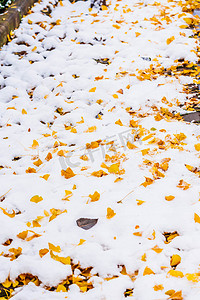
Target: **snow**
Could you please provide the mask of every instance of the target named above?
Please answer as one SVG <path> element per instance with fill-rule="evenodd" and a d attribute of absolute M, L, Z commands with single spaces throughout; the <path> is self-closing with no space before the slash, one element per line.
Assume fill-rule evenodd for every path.
<path fill-rule="evenodd" d="M 0 50 L 0 141 L 0 174 L 1 178 L 0 193 L 1 197 L 0 223 L 1 227 L 0 240 L 0 280 L 2 284 L 8 276 L 12 282 L 21 274 L 31 274 L 38 277 L 41 283 L 38 287 L 33 283 L 15 288 L 13 300 L 41 299 L 100 300 L 125 300 L 124 292 L 128 289 L 134 289 L 130 299 L 141 300 L 152 300 L 169 299 L 168 290 L 181 291 L 185 300 L 199 300 L 200 281 L 195 282 L 188 280 L 186 274 L 199 273 L 199 257 L 200 245 L 199 240 L 200 224 L 194 220 L 194 212 L 200 217 L 199 186 L 199 173 L 190 172 L 184 164 L 199 168 L 199 153 L 195 148 L 200 138 L 199 126 L 195 124 L 164 116 L 158 121 L 155 117 L 164 107 L 177 114 L 184 111 L 176 103 L 184 104 L 189 97 L 183 90 L 185 84 L 193 83 L 193 78 L 188 76 L 168 76 L 162 73 L 152 80 L 138 80 L 139 71 L 148 69 L 152 66 L 168 68 L 175 65 L 175 60 L 183 58 L 195 64 L 198 60 L 197 49 L 198 41 L 191 37 L 194 30 L 179 28 L 185 24 L 184 17 L 191 17 L 190 12 L 182 15 L 182 10 L 177 1 L 161 0 L 159 6 L 152 0 L 139 1 L 135 0 L 111 1 L 107 10 L 89 9 L 90 3 L 79 1 L 73 4 L 66 0 L 62 2 L 44 0 L 34 6 L 31 13 L 24 17 L 20 26 L 15 32 L 15 38 Z M 60 257 L 70 257 L 73 265 L 79 263 L 82 269 L 92 267 L 89 281 L 94 287 L 83 293 L 76 283 L 70 284 L 67 292 L 48 291 L 46 287 L 56 287 L 73 273 L 70 265 L 66 265 L 55 259 L 49 252 L 41 258 L 38 252 L 42 249 L 49 249 L 49 243 L 60 247 L 60 253 L 52 252 Z M 170 276 L 170 257 L 175 254 L 181 255 L 181 262 L 175 269 L 183 273 L 183 278 Z M 77 226 L 76 219 L 83 218 L 98 218 L 97 224 L 88 231 Z M 119 162 L 121 174 L 110 173 L 102 163 L 108 166 Z M 167 244 L 163 233 L 177 231 L 179 235 Z M 61 175 L 61 169 L 72 168 L 75 176 L 68 179 Z M 11 261 L 9 248 L 22 248 L 22 253 Z M 35 233 L 41 235 L 30 240 L 18 238 L 19 233 L 28 230 L 28 239 Z M 94 203 L 87 200 L 96 190 L 100 195 L 100 199 Z M 184 133 L 186 138 L 174 145 L 171 141 L 180 133 Z M 101 169 L 107 172 L 108 176 L 96 177 L 90 174 Z M 48 17 L 40 11 L 48 5 L 53 10 Z M 86 144 L 100 140 L 97 148 L 87 149 Z M 111 208 L 116 214 L 111 219 L 107 218 L 107 208 Z M 36 194 L 44 199 L 37 203 L 29 201 Z M 180 180 L 191 185 L 187 189 L 178 187 Z M 145 177 L 153 179 L 153 183 L 144 187 Z M 127 139 L 136 146 L 133 150 L 126 147 Z M 155 274 L 144 275 L 145 267 L 150 268 Z M 168 158 L 167 170 L 158 168 Z M 52 209 L 61 210 L 51 221 Z M 72 196 L 65 200 L 65 190 L 72 191 Z M 129 126 L 131 120 L 138 121 L 139 127 Z M 169 194 L 175 197 L 171 202 L 164 199 Z M 77 266 L 74 272 L 74 278 L 81 272 Z M 165 175 L 156 177 L 155 168 Z M 164 148 L 159 148 L 158 140 L 164 141 Z M 13 240 L 10 246 L 2 245 L 9 239 Z M 156 291 L 154 285 L 163 285 L 163 289 Z M 114 157 L 112 161 L 106 161 L 106 154 Z M 12 214 L 13 210 L 16 214 L 13 219 L 3 212 Z M 28 168 L 34 168 L 36 173 L 27 173 Z M 154 250 L 155 245 L 163 250 L 159 253 Z M 174 40 L 169 44 L 165 41 L 173 36 Z M 88 155 L 88 160 L 79 159 L 83 155 Z M 46 160 L 48 153 L 52 153 L 52 159 Z M 109 58 L 109 64 L 99 60 Z M 164 10 L 170 21 L 161 14 Z M 129 106 L 135 114 L 128 114 Z M 123 126 L 114 123 L 120 119 Z M 145 202 L 138 206 L 137 199 Z M 122 271 L 122 266 L 126 267 L 126 275 Z M 38 158 L 43 163 L 37 166 Z M 47 180 L 41 177 L 50 174 Z M 33 226 L 33 221 L 37 221 L 38 226 Z M 123 180 L 115 182 L 120 176 Z M 81 239 L 86 241 L 79 245 Z"/>

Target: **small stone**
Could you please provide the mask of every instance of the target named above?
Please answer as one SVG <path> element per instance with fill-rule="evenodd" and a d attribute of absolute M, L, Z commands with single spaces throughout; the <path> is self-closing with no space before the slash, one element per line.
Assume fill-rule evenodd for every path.
<path fill-rule="evenodd" d="M 82 229 L 87 230 L 91 228 L 96 225 L 96 224 L 98 221 L 98 219 L 81 218 L 80 218 L 77 221 L 76 219 L 77 226 L 81 227 Z"/>
<path fill-rule="evenodd" d="M 182 117 L 184 120 L 184 121 L 188 122 L 192 122 L 199 123 L 200 121 L 200 111 L 196 111 L 196 112 L 189 113 L 184 115 L 182 115 Z"/>

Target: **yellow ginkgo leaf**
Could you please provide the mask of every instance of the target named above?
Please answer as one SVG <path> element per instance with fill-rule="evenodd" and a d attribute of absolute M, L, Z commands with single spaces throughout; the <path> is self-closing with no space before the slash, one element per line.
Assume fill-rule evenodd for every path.
<path fill-rule="evenodd" d="M 108 7 L 106 5 L 102 5 L 101 8 L 103 11 L 108 10 Z"/>
<path fill-rule="evenodd" d="M 38 203 L 44 199 L 40 196 L 38 195 L 36 195 L 34 196 L 30 199 L 31 202 Z"/>
<path fill-rule="evenodd" d="M 175 197 L 171 195 L 167 196 L 165 196 L 165 200 L 170 201 L 172 201 Z"/>
<path fill-rule="evenodd" d="M 119 98 L 117 94 L 113 94 L 113 98 L 118 99 Z"/>
<path fill-rule="evenodd" d="M 118 174 L 119 172 L 119 163 L 114 163 L 116 164 L 113 164 L 108 168 L 108 172 L 111 173 Z"/>
<path fill-rule="evenodd" d="M 24 231 L 23 231 L 18 234 L 17 237 L 23 240 L 25 240 L 26 239 L 28 234 L 28 230 Z"/>
<path fill-rule="evenodd" d="M 107 219 L 109 219 L 113 218 L 116 214 L 113 209 L 109 208 L 107 208 L 107 216 L 106 214 Z"/>
<path fill-rule="evenodd" d="M 167 44 L 168 45 L 175 40 L 175 37 L 173 36 L 169 38 L 168 38 L 166 42 Z"/>
<path fill-rule="evenodd" d="M 156 274 L 148 267 L 147 267 L 144 269 L 143 276 L 147 275 L 149 275 Z"/>
<path fill-rule="evenodd" d="M 95 92 L 96 91 L 96 87 L 94 87 L 90 89 L 89 92 Z"/>
<path fill-rule="evenodd" d="M 200 151 L 200 143 L 195 144 L 194 146 L 196 150 L 196 151 Z"/>
<path fill-rule="evenodd" d="M 155 291 L 163 290 L 164 289 L 163 285 L 159 284 L 161 285 L 155 285 L 154 288 Z"/>
<path fill-rule="evenodd" d="M 128 140 L 127 145 L 128 149 L 133 150 L 131 149 L 136 149 L 138 147 L 136 146 L 129 141 Z"/>
<path fill-rule="evenodd" d="M 123 126 L 123 124 L 119 118 L 115 123 L 117 125 Z"/>
<path fill-rule="evenodd" d="M 186 276 L 187 280 L 194 282 L 199 282 L 200 280 L 200 274 L 198 273 L 191 273 L 193 274 L 188 273 L 186 275 L 185 273 L 185 278 Z"/>
<path fill-rule="evenodd" d="M 90 132 L 89 133 L 96 131 L 97 127 L 96 126 L 92 126 L 91 128 L 90 126 L 86 132 Z"/>
<path fill-rule="evenodd" d="M 138 207 L 139 206 L 141 205 L 146 202 L 141 200 L 136 199 Z"/>
<path fill-rule="evenodd" d="M 95 190 L 94 194 L 90 194 L 89 196 L 91 200 L 91 202 L 94 202 L 99 200 L 100 198 L 100 194 L 96 191 Z"/>
<path fill-rule="evenodd" d="M 57 287 L 56 292 L 67 292 L 67 289 L 66 288 L 63 284 L 59 284 Z"/>
<path fill-rule="evenodd" d="M 22 114 L 27 114 L 26 110 L 24 109 L 22 109 Z"/>
<path fill-rule="evenodd" d="M 83 244 L 86 240 L 82 239 L 80 239 L 80 241 L 78 245 L 79 246 Z"/>
<path fill-rule="evenodd" d="M 15 216 L 16 215 L 14 210 L 12 210 L 13 212 L 12 213 L 8 213 L 4 208 L 0 207 L 0 208 L 3 212 L 3 213 L 11 218 L 14 218 Z"/>
<path fill-rule="evenodd" d="M 175 277 L 180 277 L 180 278 L 184 277 L 183 272 L 175 270 L 170 270 L 168 273 L 168 275 Z"/>
<path fill-rule="evenodd" d="M 61 170 L 61 175 L 65 177 L 67 179 L 68 179 L 75 176 L 75 175 L 71 168 L 69 167 L 65 170 Z"/>
<path fill-rule="evenodd" d="M 33 143 L 31 147 L 32 149 L 36 149 L 39 145 L 39 143 L 35 140 L 33 140 Z"/>
<path fill-rule="evenodd" d="M 39 167 L 43 162 L 39 159 L 33 163 L 35 166 Z"/>
<path fill-rule="evenodd" d="M 51 243 L 48 243 L 49 247 L 49 250 L 53 250 L 52 251 L 60 253 L 61 251 L 61 250 L 60 246 L 56 246 Z"/>
<path fill-rule="evenodd" d="M 41 258 L 49 252 L 50 251 L 46 248 L 42 249 L 40 249 L 39 252 L 39 254 Z"/>
<path fill-rule="evenodd" d="M 194 220 L 196 223 L 200 223 L 200 219 L 199 214 L 198 216 L 195 212 L 194 214 Z"/>
<path fill-rule="evenodd" d="M 181 257 L 179 255 L 175 254 L 176 255 L 172 255 L 170 262 L 171 267 L 176 267 L 179 263 L 180 265 L 181 259 Z"/>
<path fill-rule="evenodd" d="M 42 176 L 39 177 L 45 179 L 47 181 L 50 176 L 50 174 L 46 174 Z"/>
<path fill-rule="evenodd" d="M 51 258 L 55 260 L 60 262 L 65 265 L 70 265 L 71 263 L 71 259 L 68 255 L 68 257 L 59 257 L 58 255 L 54 255 L 52 250 L 50 250 L 50 254 Z"/>

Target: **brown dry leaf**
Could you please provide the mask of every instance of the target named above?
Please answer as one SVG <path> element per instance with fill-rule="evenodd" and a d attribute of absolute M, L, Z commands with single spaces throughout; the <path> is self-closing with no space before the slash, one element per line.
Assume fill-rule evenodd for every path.
<path fill-rule="evenodd" d="M 115 210 L 110 209 L 112 208 L 107 208 L 107 216 L 106 214 L 107 219 L 110 219 L 112 218 L 117 214 L 113 211 Z"/>
<path fill-rule="evenodd" d="M 65 179 L 68 179 L 75 176 L 77 174 L 74 174 L 74 173 L 70 167 L 69 167 L 65 170 L 61 170 L 61 175 L 65 177 Z"/>

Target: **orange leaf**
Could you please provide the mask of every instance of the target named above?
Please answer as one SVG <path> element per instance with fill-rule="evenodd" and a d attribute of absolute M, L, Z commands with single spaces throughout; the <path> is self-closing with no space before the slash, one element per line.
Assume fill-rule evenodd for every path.
<path fill-rule="evenodd" d="M 99 200 L 100 198 L 100 194 L 96 191 L 95 190 L 94 194 L 90 194 L 89 196 L 91 200 L 91 202 L 94 202 Z"/>
<path fill-rule="evenodd" d="M 148 267 L 147 267 L 144 269 L 143 276 L 147 275 L 156 274 Z"/>
<path fill-rule="evenodd" d="M 106 215 L 107 219 L 110 219 L 112 218 L 117 214 L 114 212 L 115 211 L 110 208 L 107 208 L 107 217 Z"/>
<path fill-rule="evenodd" d="M 165 200 L 170 201 L 172 201 L 175 197 L 171 195 L 167 196 L 165 196 Z"/>
<path fill-rule="evenodd" d="M 60 253 L 61 251 L 61 250 L 60 246 L 54 246 L 52 243 L 48 243 L 49 247 L 49 249 L 55 252 L 56 252 Z"/>
<path fill-rule="evenodd" d="M 33 140 L 33 143 L 31 147 L 32 149 L 36 149 L 39 145 L 39 143 L 35 140 Z"/>
<path fill-rule="evenodd" d="M 5 209 L 1 207 L 0 208 L 3 212 L 3 213 L 11 218 L 15 217 L 15 211 L 13 210 L 12 214 L 7 213 Z"/>
<path fill-rule="evenodd" d="M 50 251 L 46 248 L 42 249 L 40 249 L 39 252 L 39 254 L 41 258 L 49 252 Z"/>
<path fill-rule="evenodd" d="M 195 212 L 194 214 L 194 220 L 196 223 L 200 223 L 200 218 Z"/>
<path fill-rule="evenodd" d="M 96 87 L 94 87 L 90 89 L 89 92 L 95 92 L 96 91 Z"/>
<path fill-rule="evenodd" d="M 40 196 L 38 195 L 36 195 L 34 196 L 30 199 L 31 202 L 38 203 L 44 199 Z"/>
<path fill-rule="evenodd" d="M 61 170 L 61 175 L 63 176 L 67 179 L 68 179 L 75 176 L 77 174 L 74 174 L 74 173 L 70 167 L 69 167 L 65 170 Z"/>

